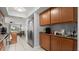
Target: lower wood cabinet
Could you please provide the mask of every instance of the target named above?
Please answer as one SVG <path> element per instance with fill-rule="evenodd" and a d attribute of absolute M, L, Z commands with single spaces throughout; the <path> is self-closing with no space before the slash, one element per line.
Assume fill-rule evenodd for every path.
<path fill-rule="evenodd" d="M 57 36 L 53 35 L 51 35 L 44 33 L 40 33 L 40 46 L 46 50 L 51 51 L 77 51 L 77 40 L 75 39 L 62 37 Z"/>
<path fill-rule="evenodd" d="M 50 36 L 44 33 L 40 33 L 40 45 L 43 49 L 48 50 L 50 50 Z"/>
<path fill-rule="evenodd" d="M 0 42 L 0 51 L 3 51 L 4 50 L 4 46 L 3 42 L 4 41 Z"/>
<path fill-rule="evenodd" d="M 51 36 L 51 42 L 50 47 L 51 45 L 51 51 L 60 51 L 61 49 L 61 43 L 60 45 L 61 41 L 60 38 L 54 37 L 56 36 Z"/>
<path fill-rule="evenodd" d="M 74 49 L 73 43 L 75 42 L 71 39 L 66 38 L 68 39 L 64 38 L 62 38 L 61 41 L 60 45 L 61 43 L 61 50 L 64 51 L 73 51 L 74 50 L 73 47 Z"/>
<path fill-rule="evenodd" d="M 51 51 L 76 51 L 77 49 L 77 41 L 74 39 L 61 37 L 53 36 L 52 34 L 51 39 Z"/>
<path fill-rule="evenodd" d="M 12 36 L 11 42 L 12 44 L 17 43 L 17 33 L 15 32 L 11 32 L 11 38 Z"/>

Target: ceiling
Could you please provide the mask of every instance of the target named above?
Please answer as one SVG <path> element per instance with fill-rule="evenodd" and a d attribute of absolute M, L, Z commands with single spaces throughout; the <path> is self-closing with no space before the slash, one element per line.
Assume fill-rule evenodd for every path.
<path fill-rule="evenodd" d="M 38 14 L 39 14 L 45 10 L 49 8 L 50 7 L 0 7 L 0 9 L 5 16 L 8 17 L 6 16 L 14 17 L 25 18 L 29 18 L 27 17 L 31 16 L 36 10 Z M 23 9 L 23 11 L 21 10 L 18 11 L 17 8 Z"/>
<path fill-rule="evenodd" d="M 12 16 L 25 18 L 29 17 L 30 15 L 38 9 L 40 8 L 38 7 L 0 7 L 0 11 L 1 9 L 2 11 L 3 12 L 5 16 Z M 21 12 L 17 10 L 17 8 L 24 9 L 24 11 L 21 11 Z"/>

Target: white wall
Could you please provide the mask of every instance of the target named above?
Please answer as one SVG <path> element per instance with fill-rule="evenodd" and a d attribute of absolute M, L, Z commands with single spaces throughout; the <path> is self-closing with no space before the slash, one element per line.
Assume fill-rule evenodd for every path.
<path fill-rule="evenodd" d="M 28 20 L 30 19 L 26 19 L 25 28 L 26 40 L 25 40 L 27 43 L 28 37 L 27 38 L 28 34 L 27 36 L 28 24 Z"/>
<path fill-rule="evenodd" d="M 40 29 L 39 25 L 40 27 L 39 22 L 39 14 L 35 12 L 34 15 L 34 45 L 35 47 L 39 46 L 39 32 L 40 30 L 39 27 Z"/>

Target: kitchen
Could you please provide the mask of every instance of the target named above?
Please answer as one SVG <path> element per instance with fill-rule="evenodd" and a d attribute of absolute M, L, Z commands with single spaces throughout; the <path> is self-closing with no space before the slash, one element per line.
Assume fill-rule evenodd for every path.
<path fill-rule="evenodd" d="M 40 46 L 44 49 L 48 51 L 77 51 L 77 12 L 78 14 L 77 9 L 76 7 L 53 7 L 51 8 L 50 8 L 46 10 L 40 14 L 40 28 L 41 26 L 40 33 Z"/>
<path fill-rule="evenodd" d="M 36 50 L 36 47 L 40 47 L 38 51 L 44 50 L 45 51 L 77 51 L 78 46 L 77 43 L 78 40 L 77 39 L 78 36 L 77 29 L 78 26 L 77 25 L 78 21 L 77 23 L 78 18 L 77 20 L 78 16 L 77 17 L 78 10 L 77 12 L 78 8 L 76 7 L 49 7 L 51 8 L 47 7 L 48 8 L 44 7 L 40 7 L 40 8 L 35 9 L 29 17 L 26 18 L 28 19 L 20 18 L 23 16 L 24 18 L 24 15 L 20 15 L 20 12 L 18 15 L 22 16 L 19 18 L 13 16 L 9 17 L 5 17 L 5 21 L 8 25 L 9 23 L 9 26 L 5 25 L 2 26 L 6 26 L 8 31 L 9 30 L 12 32 L 8 32 L 6 36 L 8 35 L 9 39 L 8 37 L 8 42 L 7 46 L 9 46 L 9 44 L 16 44 L 17 42 L 17 38 L 18 40 L 17 36 L 20 35 L 21 37 L 21 34 L 19 33 L 17 34 L 16 32 L 20 32 L 21 26 L 24 27 L 24 32 L 26 37 L 25 42 L 28 43 L 29 46 L 31 46 L 31 50 L 34 49 Z M 2 39 L 0 44 L 1 48 L 3 46 L 4 48 L 5 44 L 2 43 Z M 21 23 L 23 24 L 24 25 L 20 25 L 19 22 L 23 22 Z M 25 23 L 26 21 L 26 24 L 24 24 L 23 23 Z M 30 34 L 27 33 L 31 32 L 30 33 Z M 27 50 L 26 48 L 25 52 Z M 13 37 L 13 41 L 12 39 Z M 27 47 L 26 45 L 25 47 Z M 7 21 L 8 20 L 10 21 Z M 21 21 L 22 20 L 24 21 Z"/>

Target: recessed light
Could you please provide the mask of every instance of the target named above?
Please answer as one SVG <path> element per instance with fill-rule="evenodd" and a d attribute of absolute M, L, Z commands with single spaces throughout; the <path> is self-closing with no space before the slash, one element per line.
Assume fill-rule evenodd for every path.
<path fill-rule="evenodd" d="M 14 7 L 15 10 L 21 12 L 25 12 L 27 10 L 23 7 Z"/>

